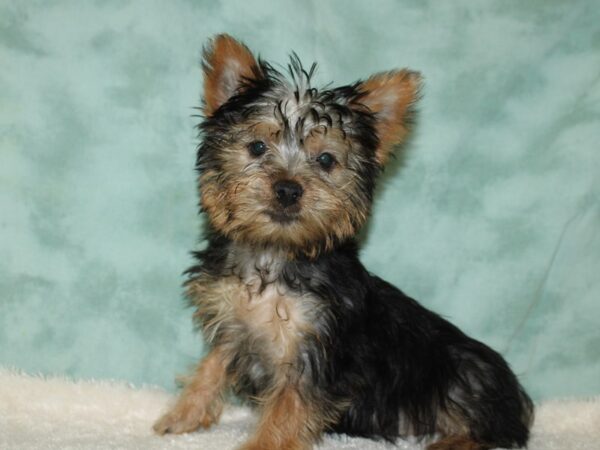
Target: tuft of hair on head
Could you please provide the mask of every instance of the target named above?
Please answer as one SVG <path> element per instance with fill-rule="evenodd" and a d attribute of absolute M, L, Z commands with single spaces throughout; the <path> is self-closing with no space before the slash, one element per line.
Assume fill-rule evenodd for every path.
<path fill-rule="evenodd" d="M 215 111 L 229 99 L 240 92 L 249 82 L 263 77 L 262 69 L 250 50 L 243 44 L 227 34 L 219 34 L 209 41 L 203 52 L 202 68 L 204 73 L 204 103 L 203 112 L 207 117 L 213 115 Z"/>
<path fill-rule="evenodd" d="M 375 115 L 375 129 L 379 142 L 375 155 L 376 159 L 380 166 L 384 166 L 388 160 L 395 146 L 403 141 L 411 128 L 414 103 L 419 99 L 422 77 L 418 72 L 403 69 L 376 74 L 364 81 L 357 84 L 356 88 L 359 93 L 358 102 Z"/>

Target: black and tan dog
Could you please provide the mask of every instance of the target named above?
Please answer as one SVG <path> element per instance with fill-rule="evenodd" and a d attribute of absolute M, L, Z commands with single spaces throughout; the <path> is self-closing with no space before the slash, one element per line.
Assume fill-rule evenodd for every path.
<path fill-rule="evenodd" d="M 200 127 L 203 138 L 197 157 L 201 204 L 208 218 L 207 249 L 197 253 L 199 264 L 188 271 L 187 292 L 210 350 L 192 375 L 174 407 L 154 425 L 158 433 L 185 433 L 218 422 L 225 392 L 232 392 L 256 406 L 262 415 L 255 435 L 241 448 L 269 450 L 310 449 L 326 431 L 389 440 L 411 435 L 428 438 L 429 449 L 477 450 L 498 447 L 520 447 L 526 445 L 533 413 L 532 403 L 501 356 L 379 278 L 368 273 L 358 259 L 355 236 L 369 216 L 375 182 L 396 144 L 406 138 L 421 76 L 408 70 L 390 71 L 351 85 L 320 91 L 309 85 L 314 66 L 307 72 L 295 56 L 291 59 L 289 80 L 270 65 L 255 58 L 246 47 L 227 35 L 219 35 L 207 46 L 204 57 L 204 119 Z"/>

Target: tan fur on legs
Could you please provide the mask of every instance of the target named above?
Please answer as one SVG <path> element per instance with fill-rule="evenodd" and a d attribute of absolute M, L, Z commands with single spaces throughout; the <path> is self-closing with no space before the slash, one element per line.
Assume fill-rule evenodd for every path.
<path fill-rule="evenodd" d="M 161 435 L 168 433 L 180 434 L 193 431 L 201 427 L 206 428 L 217 422 L 221 414 L 223 405 L 222 392 L 225 386 L 226 374 L 226 361 L 224 353 L 221 349 L 217 348 L 211 351 L 202 361 L 184 389 L 174 407 L 153 425 L 155 432 Z"/>
<path fill-rule="evenodd" d="M 427 446 L 427 450 L 487 450 L 491 448 L 487 445 L 479 443 L 475 441 L 471 438 L 467 436 L 459 436 L 455 435 L 445 437 L 438 441 L 431 444 Z"/>
<path fill-rule="evenodd" d="M 319 411 L 309 407 L 295 387 L 286 386 L 272 395 L 265 403 L 263 413 L 257 430 L 253 438 L 238 450 L 308 450 L 313 448 L 313 444 L 322 432 L 325 422 Z"/>

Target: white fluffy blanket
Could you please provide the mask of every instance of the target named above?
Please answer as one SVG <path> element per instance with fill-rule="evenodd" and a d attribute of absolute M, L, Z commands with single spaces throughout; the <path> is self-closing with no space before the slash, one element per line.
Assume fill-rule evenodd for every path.
<path fill-rule="evenodd" d="M 233 449 L 247 437 L 254 421 L 252 414 L 246 409 L 233 407 L 226 410 L 219 425 L 208 431 L 179 436 L 158 437 L 151 432 L 151 425 L 173 400 L 172 396 L 162 390 L 149 388 L 137 389 L 124 384 L 100 381 L 75 382 L 64 379 L 34 377 L 0 370 L 0 449 L 179 449 L 220 450 Z M 600 450 L 600 399 L 552 401 L 538 405 L 536 421 L 529 450 Z M 420 446 L 402 441 L 395 446 L 358 439 L 350 439 L 343 437 L 327 437 L 318 449 L 349 449 L 364 450 L 387 449 L 419 449 Z"/>

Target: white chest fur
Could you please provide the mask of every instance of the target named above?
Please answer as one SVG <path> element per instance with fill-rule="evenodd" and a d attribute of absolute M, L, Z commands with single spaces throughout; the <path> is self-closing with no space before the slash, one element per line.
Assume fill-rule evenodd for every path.
<path fill-rule="evenodd" d="M 250 338 L 259 341 L 266 354 L 276 362 L 291 362 L 297 353 L 298 346 L 302 336 L 310 330 L 307 311 L 305 311 L 302 298 L 291 294 L 277 284 L 267 285 L 261 292 L 252 292 L 235 305 L 235 318 L 246 325 Z"/>
<path fill-rule="evenodd" d="M 228 275 L 218 278 L 206 279 L 199 283 L 190 286 L 190 294 L 197 299 L 200 314 L 209 319 L 204 322 L 205 333 L 211 341 L 216 335 L 227 336 L 227 340 L 237 342 L 244 340 L 255 351 L 259 352 L 275 364 L 288 364 L 295 360 L 302 339 L 314 329 L 315 306 L 317 302 L 310 294 L 302 294 L 289 288 L 281 277 L 285 264 L 284 255 L 268 251 L 256 252 L 244 247 L 236 247 L 231 249 L 226 262 Z"/>
<path fill-rule="evenodd" d="M 231 253 L 231 259 L 240 281 L 246 287 L 247 295 L 241 296 L 235 307 L 235 318 L 246 325 L 251 338 L 259 341 L 268 356 L 275 362 L 284 363 L 291 362 L 297 354 L 298 345 L 304 334 L 310 331 L 309 311 L 308 306 L 313 303 L 310 298 L 290 290 L 281 279 L 282 272 L 285 262 L 284 256 L 279 253 L 267 251 L 255 252 L 245 248 L 239 248 Z"/>

